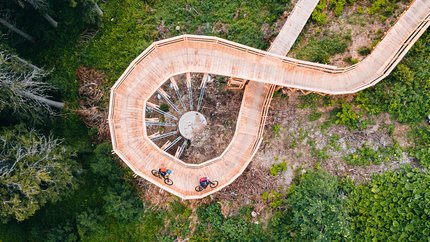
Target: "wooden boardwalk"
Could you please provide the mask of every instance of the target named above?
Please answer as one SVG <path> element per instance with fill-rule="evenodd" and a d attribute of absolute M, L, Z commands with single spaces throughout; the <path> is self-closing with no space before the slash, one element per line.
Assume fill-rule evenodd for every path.
<path fill-rule="evenodd" d="M 112 88 L 109 112 L 109 122 L 114 152 L 138 175 L 166 190 L 184 199 L 201 198 L 221 189 L 235 180 L 243 171 L 250 162 L 260 143 L 264 122 L 274 85 L 288 87 L 329 94 L 340 94 L 353 93 L 374 85 L 388 75 L 420 36 L 424 33 L 430 23 L 430 0 L 415 0 L 370 55 L 361 62 L 348 68 L 341 68 L 298 60 L 282 56 L 286 54 L 300 31 L 296 30 L 289 32 L 290 27 L 284 27 L 268 52 L 252 48 L 219 38 L 203 36 L 183 35 L 154 43 L 134 60 Z M 175 75 L 190 72 L 208 73 L 250 80 L 245 90 L 234 137 L 229 145 L 221 156 L 200 164 L 187 164 L 160 149 L 147 137 L 145 123 L 146 102 L 166 80 Z M 290 17 L 294 18 L 285 22 L 293 26 L 304 26 L 309 16 L 302 14 L 313 9 L 312 1 L 304 0 L 297 6 L 308 6 L 299 10 L 294 10 Z M 168 167 L 173 170 L 171 177 L 174 182 L 174 186 L 167 186 L 162 181 L 151 175 L 150 171 L 162 166 Z M 197 194 L 194 189 L 202 175 L 219 181 L 220 185 L 215 189 L 207 189 Z M 291 37 L 280 36 L 285 34 Z"/>

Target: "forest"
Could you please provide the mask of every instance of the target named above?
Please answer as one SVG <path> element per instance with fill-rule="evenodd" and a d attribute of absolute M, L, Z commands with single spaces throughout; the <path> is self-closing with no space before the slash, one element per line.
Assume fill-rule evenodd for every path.
<path fill-rule="evenodd" d="M 312 162 L 292 167 L 293 157 L 273 157 L 269 166 L 261 170 L 266 180 L 281 181 L 271 188 L 264 187 L 254 200 L 238 204 L 221 196 L 213 196 L 197 201 L 184 201 L 134 177 L 133 172 L 111 153 L 112 148 L 106 119 L 110 88 L 134 58 L 154 41 L 186 33 L 217 36 L 236 42 L 265 50 L 279 31 L 279 22 L 294 6 L 295 0 L 252 0 L 248 1 L 198 0 L 5 0 L 0 3 L 0 241 L 183 241 L 367 241 L 427 241 L 430 236 L 430 82 L 430 31 L 424 33 L 389 77 L 373 87 L 352 95 L 339 96 L 299 95 L 297 108 L 308 115 L 302 126 L 320 122 L 317 129 L 328 138 L 325 148 L 320 148 L 305 127 L 289 138 L 285 150 L 299 150 L 298 159 L 308 158 L 299 152 L 306 146 Z M 291 53 L 293 57 L 323 63 L 334 63 L 353 64 L 368 55 L 381 38 L 383 31 L 374 31 L 370 40 L 358 48 L 351 47 L 355 37 L 354 33 L 329 31 L 343 18 L 348 18 L 347 24 L 354 25 L 357 19 L 369 21 L 356 26 L 384 24 L 391 25 L 410 1 L 402 0 L 341 0 L 331 1 L 321 0 Z M 352 152 L 339 155 L 340 162 L 352 170 L 362 171 L 368 176 L 361 180 L 332 168 L 334 156 L 343 148 L 338 146 L 343 136 L 331 132 L 336 129 L 355 134 L 363 134 L 381 118 L 386 122 L 380 128 L 391 140 L 389 144 L 379 147 L 366 142 Z M 268 122 L 264 137 L 267 143 L 284 136 L 288 130 L 282 121 Z M 293 94 L 279 90 L 274 96 L 274 102 L 292 102 Z M 288 174 L 293 174 L 291 184 L 282 184 Z M 286 108 L 274 105 L 275 113 Z"/>

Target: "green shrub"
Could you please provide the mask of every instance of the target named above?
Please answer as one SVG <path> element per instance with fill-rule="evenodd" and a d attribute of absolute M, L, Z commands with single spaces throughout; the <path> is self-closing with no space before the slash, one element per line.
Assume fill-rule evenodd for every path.
<path fill-rule="evenodd" d="M 335 123 L 339 125 L 345 125 L 352 128 L 357 126 L 359 116 L 358 115 L 352 108 L 353 107 L 349 104 L 343 103 L 345 104 L 342 104 L 340 111 L 336 113 L 336 118 Z"/>
<path fill-rule="evenodd" d="M 287 165 L 286 161 L 283 161 L 277 164 L 272 165 L 272 167 L 270 169 L 270 174 L 273 176 L 277 176 L 281 173 L 287 171 Z"/>
<path fill-rule="evenodd" d="M 311 17 L 312 19 L 313 20 L 320 25 L 324 25 L 326 23 L 327 19 L 327 14 L 322 12 L 325 10 L 327 4 L 327 0 L 320 0 L 316 7 L 312 13 Z"/>
<path fill-rule="evenodd" d="M 370 48 L 366 46 L 361 46 L 363 47 L 359 47 L 357 51 L 361 56 L 366 56 L 370 54 L 371 52 L 371 48 Z"/>
<path fill-rule="evenodd" d="M 311 147 L 311 155 L 316 158 L 320 162 L 326 160 L 330 158 L 330 156 L 331 155 L 327 154 L 327 148 L 325 147 L 322 149 L 318 149 L 314 140 L 309 140 L 308 142 Z"/>
<path fill-rule="evenodd" d="M 330 3 L 331 6 L 334 6 L 334 12 L 336 16 L 340 16 L 342 13 L 345 6 L 347 2 L 347 0 L 331 0 Z"/>
<path fill-rule="evenodd" d="M 415 145 L 415 146 L 411 148 L 410 153 L 413 156 L 417 159 L 420 164 L 424 167 L 430 168 L 430 128 L 428 127 L 416 127 L 412 132 L 412 137 L 414 141 Z"/>
<path fill-rule="evenodd" d="M 168 112 L 169 110 L 169 105 L 166 103 L 161 103 L 159 108 L 161 108 L 159 109 L 165 112 Z"/>
<path fill-rule="evenodd" d="M 295 184 L 291 186 L 285 201 L 286 208 L 281 207 L 275 211 L 275 215 L 271 219 L 269 224 L 272 231 L 274 241 L 335 241 L 350 240 L 352 235 L 350 230 L 349 219 L 346 209 L 346 202 L 344 196 L 344 191 L 337 177 L 332 176 L 326 172 L 321 170 L 314 170 L 297 176 Z"/>
<path fill-rule="evenodd" d="M 317 107 L 317 103 L 318 103 L 321 97 L 320 95 L 313 93 L 311 93 L 307 95 L 301 95 L 298 97 L 299 101 L 299 102 L 298 106 L 300 109 L 311 108 L 315 109 Z"/>
<path fill-rule="evenodd" d="M 347 57 L 343 59 L 345 62 L 351 65 L 357 64 L 359 62 L 358 59 L 350 57 Z"/>
<path fill-rule="evenodd" d="M 281 207 L 284 203 L 284 195 L 281 193 L 274 190 L 271 191 L 267 191 L 262 194 L 262 199 L 267 202 L 270 207 L 272 208 L 276 208 Z"/>
<path fill-rule="evenodd" d="M 313 110 L 309 116 L 309 121 L 315 121 L 321 118 L 322 114 L 323 113 L 318 112 L 314 110 Z"/>
<path fill-rule="evenodd" d="M 361 166 L 375 164 L 380 164 L 383 162 L 387 162 L 397 157 L 401 157 L 402 151 L 401 147 L 397 144 L 393 144 L 392 146 L 379 148 L 377 149 L 373 149 L 365 144 L 359 149 L 355 152 L 344 157 L 346 163 L 350 165 Z"/>
<path fill-rule="evenodd" d="M 197 210 L 199 221 L 198 229 L 197 233 L 193 236 L 192 241 L 200 240 L 201 241 L 267 241 L 267 236 L 260 225 L 254 224 L 250 221 L 250 217 L 249 210 L 245 209 L 247 211 L 235 216 L 224 218 L 221 212 L 221 206 L 217 203 L 212 203 L 212 204 L 200 206 Z"/>
<path fill-rule="evenodd" d="M 272 130 L 275 137 L 279 137 L 280 136 L 281 126 L 280 124 L 274 124 Z"/>
<path fill-rule="evenodd" d="M 398 6 L 396 1 L 384 0 L 371 0 L 372 3 L 368 10 L 369 14 L 374 14 L 379 13 L 382 20 L 385 20 L 387 17 L 392 16 L 395 10 Z"/>
<path fill-rule="evenodd" d="M 329 58 L 334 55 L 339 53 L 343 53 L 346 49 L 348 45 L 351 40 L 349 35 L 332 34 L 332 35 L 319 37 L 313 37 L 309 40 L 308 44 L 299 50 L 296 55 L 299 59 L 315 62 L 324 63 L 329 63 Z"/>
<path fill-rule="evenodd" d="M 355 187 L 348 197 L 348 204 L 352 221 L 353 228 L 356 235 L 353 241 L 419 241 L 426 240 L 430 235 L 429 210 L 428 206 L 430 202 L 429 190 L 430 184 L 430 175 L 417 169 L 406 168 L 399 171 L 392 171 L 374 176 L 369 184 L 361 185 Z"/>

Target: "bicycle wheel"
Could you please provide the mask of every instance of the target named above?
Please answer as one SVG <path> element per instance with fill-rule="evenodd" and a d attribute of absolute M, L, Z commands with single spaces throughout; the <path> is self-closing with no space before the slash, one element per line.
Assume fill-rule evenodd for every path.
<path fill-rule="evenodd" d="M 203 187 L 199 185 L 200 186 L 196 186 L 195 189 L 198 193 L 199 192 L 203 190 Z"/>
<path fill-rule="evenodd" d="M 218 186 L 218 181 L 211 181 L 210 186 L 212 188 L 214 188 Z"/>
<path fill-rule="evenodd" d="M 151 171 L 152 174 L 157 177 L 160 177 L 160 175 L 158 171 L 154 169 L 154 170 Z"/>
<path fill-rule="evenodd" d="M 173 181 L 169 178 L 165 178 L 164 181 L 167 185 L 173 185 Z"/>

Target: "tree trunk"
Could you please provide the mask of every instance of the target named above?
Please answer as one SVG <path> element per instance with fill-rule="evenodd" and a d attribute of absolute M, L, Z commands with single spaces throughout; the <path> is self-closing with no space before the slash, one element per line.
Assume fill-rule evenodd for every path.
<path fill-rule="evenodd" d="M 27 40 L 33 43 L 35 42 L 34 38 L 26 33 L 17 28 L 11 24 L 9 23 L 5 20 L 1 18 L 0 19 L 0 24 L 4 25 L 6 27 L 12 31 L 18 34 Z"/>
<path fill-rule="evenodd" d="M 22 92 L 24 96 L 38 101 L 46 104 L 50 106 L 55 108 L 62 109 L 64 107 L 64 103 L 51 100 L 44 97 L 38 96 L 33 94 L 29 92 L 24 92 L 26 91 Z"/>
<path fill-rule="evenodd" d="M 24 59 L 23 59 L 16 55 L 14 55 L 15 58 L 22 63 L 29 66 L 35 70 L 41 73 L 44 72 L 42 69 L 36 66 L 29 62 Z"/>
<path fill-rule="evenodd" d="M 96 11 L 99 16 L 102 16 L 103 15 L 103 11 L 102 10 L 95 1 L 94 6 Z"/>
<path fill-rule="evenodd" d="M 42 16 L 49 22 L 52 27 L 57 28 L 58 25 L 57 21 L 54 20 L 51 16 L 46 13 L 42 13 Z"/>

